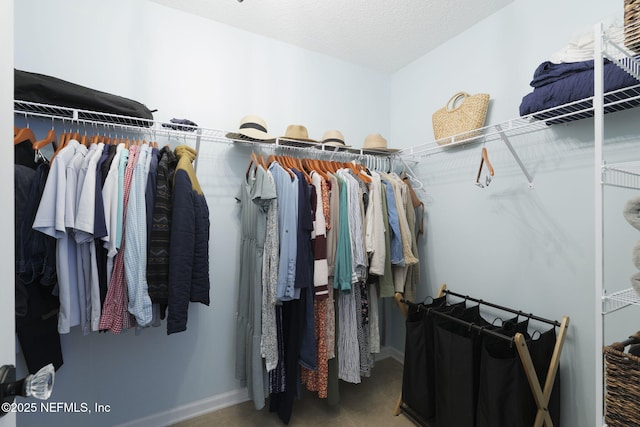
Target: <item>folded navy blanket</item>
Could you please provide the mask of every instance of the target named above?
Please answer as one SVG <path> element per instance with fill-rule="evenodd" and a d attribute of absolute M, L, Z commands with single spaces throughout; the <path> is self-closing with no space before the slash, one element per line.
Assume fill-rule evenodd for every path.
<path fill-rule="evenodd" d="M 537 88 L 549 84 L 576 73 L 584 71 L 593 70 L 594 66 L 594 60 L 587 60 L 589 61 L 584 61 L 569 63 L 562 63 L 558 64 L 546 61 L 539 65 L 534 72 L 533 80 L 531 81 L 530 86 Z"/>
<path fill-rule="evenodd" d="M 579 69 L 587 64 L 581 63 L 573 63 L 577 65 L 565 64 L 569 67 L 552 67 L 545 63 L 538 67 L 533 83 L 548 82 L 534 88 L 532 92 L 523 97 L 519 110 L 521 116 L 533 113 L 590 97 L 594 95 L 594 78 L 593 61 L 583 61 L 591 64 L 591 68 L 581 70 Z M 606 61 L 604 68 L 604 91 L 608 92 L 636 85 L 640 82 L 611 62 Z"/>

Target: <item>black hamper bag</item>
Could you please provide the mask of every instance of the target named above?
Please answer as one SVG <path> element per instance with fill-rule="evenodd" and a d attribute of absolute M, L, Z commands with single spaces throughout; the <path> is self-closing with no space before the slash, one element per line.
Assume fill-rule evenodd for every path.
<path fill-rule="evenodd" d="M 465 325 L 450 320 L 438 321 L 435 330 L 435 350 L 436 425 L 440 427 L 475 427 L 475 417 L 477 406 L 477 396 L 479 383 L 481 334 Z M 481 317 L 478 305 L 464 310 L 459 319 L 484 328 L 495 329 L 491 324 Z"/>
<path fill-rule="evenodd" d="M 14 70 L 14 99 L 17 100 L 92 111 L 120 115 L 148 120 L 153 120 L 152 113 L 146 106 L 139 102 L 122 97 L 92 89 L 50 76 L 18 70 Z M 132 119 L 121 119 L 119 123 L 135 126 L 150 126 L 149 122 Z M 98 118 L 89 116 L 80 112 L 78 119 L 100 120 Z"/>
<path fill-rule="evenodd" d="M 431 304 L 425 305 L 409 304 L 407 317 L 402 389 L 402 400 L 423 422 L 433 417 L 434 413 L 433 396 L 433 357 L 432 332 L 428 334 L 427 309 L 443 306 L 447 298 L 443 296 L 434 300 Z"/>
<path fill-rule="evenodd" d="M 529 427 L 534 424 L 536 403 L 532 401 L 532 395 L 515 343 L 486 334 L 483 338 L 481 356 L 480 378 L 476 427 Z M 522 322 L 510 326 L 506 325 L 496 331 L 505 335 L 513 337 L 518 332 L 524 334 L 527 340 L 528 319 Z M 533 420 L 531 414 L 533 409 Z"/>

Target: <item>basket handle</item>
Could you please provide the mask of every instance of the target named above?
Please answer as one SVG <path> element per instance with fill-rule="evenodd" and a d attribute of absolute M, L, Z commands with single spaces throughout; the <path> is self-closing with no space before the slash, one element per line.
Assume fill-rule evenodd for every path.
<path fill-rule="evenodd" d="M 463 99 L 470 96 L 468 93 L 464 92 L 459 92 L 455 94 L 449 99 L 449 100 L 446 105 L 446 107 L 448 111 L 453 111 L 460 107 L 455 107 L 455 104 L 461 99 Z"/>
<path fill-rule="evenodd" d="M 615 342 L 610 346 L 616 350 L 623 352 L 625 347 L 632 344 L 636 344 L 640 343 L 640 331 L 639 331 L 635 333 L 635 334 L 631 336 L 626 340 L 622 342 Z"/>

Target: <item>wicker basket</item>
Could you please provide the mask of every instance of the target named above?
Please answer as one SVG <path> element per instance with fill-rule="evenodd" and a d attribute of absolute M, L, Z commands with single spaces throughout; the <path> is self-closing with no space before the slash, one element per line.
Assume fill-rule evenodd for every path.
<path fill-rule="evenodd" d="M 624 5 L 624 17 L 625 39 L 625 44 L 628 49 L 636 53 L 640 53 L 640 0 L 625 0 Z"/>
<path fill-rule="evenodd" d="M 619 350 L 613 345 L 604 347 L 606 385 L 605 408 L 605 421 L 609 427 L 640 427 L 640 358 Z"/>

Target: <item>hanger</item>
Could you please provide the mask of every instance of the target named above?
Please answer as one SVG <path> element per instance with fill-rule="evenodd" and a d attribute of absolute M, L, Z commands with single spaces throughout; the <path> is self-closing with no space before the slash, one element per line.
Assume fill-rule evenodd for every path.
<path fill-rule="evenodd" d="M 245 175 L 248 180 L 249 175 L 249 171 L 250 172 L 253 165 L 264 168 L 254 151 L 252 151 L 249 163 Z"/>
<path fill-rule="evenodd" d="M 282 156 L 276 156 L 276 157 L 281 165 L 289 174 L 292 179 L 293 179 L 295 175 L 293 173 L 291 170 L 292 167 L 294 167 L 291 156 L 284 155 Z"/>
<path fill-rule="evenodd" d="M 14 145 L 20 144 L 21 143 L 27 141 L 31 142 L 32 144 L 36 142 L 37 140 L 34 133 L 33 132 L 29 127 L 25 127 L 18 130 L 18 131 L 14 136 Z"/>
<path fill-rule="evenodd" d="M 276 162 L 289 174 L 291 179 L 293 179 L 294 175 L 292 171 L 290 170 L 285 158 L 283 158 L 287 156 L 279 156 L 274 154 L 270 154 L 267 159 L 267 168 L 270 167 L 273 162 Z"/>
<path fill-rule="evenodd" d="M 257 159 L 254 152 L 252 151 L 248 165 L 247 169 L 245 173 L 245 178 L 248 179 L 249 177 L 249 173 L 254 165 L 258 166 L 257 165 Z"/>
<path fill-rule="evenodd" d="M 35 152 L 35 159 L 34 159 L 36 163 L 40 163 L 40 161 L 48 162 L 48 159 L 44 156 L 40 150 L 42 148 L 49 144 L 53 143 L 54 152 L 57 147 L 56 144 L 57 137 L 55 131 L 53 127 L 53 118 L 52 121 L 52 128 L 48 132 L 45 138 L 40 140 L 32 142 L 32 147 Z"/>
<path fill-rule="evenodd" d="M 57 147 L 50 159 L 49 161 L 52 162 L 56 156 L 66 145 L 68 141 L 68 137 L 69 133 L 64 132 L 60 134 L 59 138 L 59 142 Z"/>
<path fill-rule="evenodd" d="M 366 183 L 371 183 L 372 181 L 371 177 L 365 174 L 361 173 L 362 172 L 361 165 L 355 163 L 355 161 L 352 161 L 343 163 L 344 167 L 351 170 L 355 176 L 356 176 Z"/>
<path fill-rule="evenodd" d="M 334 175 L 338 170 L 339 168 L 339 166 L 336 162 L 332 161 L 324 160 L 326 161 L 323 161 L 327 167 L 327 169 L 331 171 Z"/>
<path fill-rule="evenodd" d="M 487 187 L 490 183 L 494 174 L 494 170 L 490 162 L 488 157 L 488 153 L 485 146 L 482 149 L 481 160 L 477 175 L 476 181 L 476 185 L 481 188 Z M 480 177 L 482 172 L 483 166 L 486 164 L 488 170 L 490 174 L 485 177 L 485 184 L 480 182 Z"/>
<path fill-rule="evenodd" d="M 310 172 L 314 171 L 324 179 L 327 180 L 329 179 L 328 176 L 321 168 L 315 159 L 304 158 L 302 161 L 305 168 L 308 172 Z"/>
<path fill-rule="evenodd" d="M 35 150 L 39 150 L 47 145 L 51 143 L 56 143 L 57 139 L 57 137 L 54 129 L 53 128 L 48 131 L 47 135 L 43 139 L 33 142 L 32 146 Z"/>
<path fill-rule="evenodd" d="M 266 165 L 267 163 L 267 167 L 271 167 L 269 166 L 275 161 L 277 161 L 276 156 L 274 154 L 270 154 L 267 158 Z"/>
<path fill-rule="evenodd" d="M 292 160 L 294 164 L 294 168 L 300 171 L 303 175 L 307 183 L 311 183 L 311 178 L 309 174 L 303 166 L 301 158 L 298 157 L 294 158 L 292 156 Z"/>
<path fill-rule="evenodd" d="M 368 172 L 366 166 L 360 163 L 356 163 L 356 168 L 358 171 L 357 175 L 366 183 L 371 183 L 372 181 L 372 177 L 366 172 Z"/>
<path fill-rule="evenodd" d="M 90 143 L 90 142 L 85 130 L 85 134 L 83 135 L 82 136 L 79 142 L 83 145 L 89 147 Z"/>

